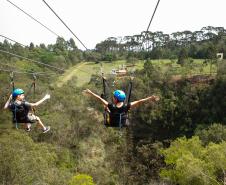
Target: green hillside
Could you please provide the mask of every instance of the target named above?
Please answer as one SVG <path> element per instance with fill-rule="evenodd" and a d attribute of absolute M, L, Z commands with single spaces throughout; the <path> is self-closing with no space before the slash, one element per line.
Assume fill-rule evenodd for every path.
<path fill-rule="evenodd" d="M 217 52 L 224 52 L 225 42 L 220 32 L 214 37 L 207 40 L 189 42 L 181 39 L 175 44 L 172 39 L 166 43 L 157 45 L 151 50 L 133 50 L 134 46 L 114 45 L 110 42 L 99 43 L 94 51 L 82 51 L 75 47 L 73 40 L 67 41 L 59 37 L 54 45 L 31 45 L 26 47 L 6 42 L 0 43 L 0 49 L 8 52 L 0 52 L 0 107 L 3 108 L 14 87 L 21 88 L 25 91 L 26 100 L 30 102 L 37 102 L 48 93 L 52 96 L 35 109 L 35 113 L 43 122 L 46 126 L 50 126 L 51 130 L 44 134 L 36 124 L 32 125 L 31 132 L 27 132 L 22 126 L 18 130 L 12 122 L 12 112 L 0 108 L 0 185 L 32 185 L 36 184 L 45 185 L 89 185 L 93 184 L 104 185 L 172 185 L 180 184 L 189 185 L 224 184 L 226 165 L 225 161 L 226 141 L 226 95 L 226 60 L 215 57 Z M 127 93 L 131 75 L 133 88 L 131 95 L 131 102 L 153 95 L 159 96 L 159 102 L 148 101 L 129 111 L 130 126 L 126 128 L 110 128 L 104 126 L 103 105 L 90 96 L 84 94 L 84 89 L 90 89 L 98 95 L 103 93 L 101 70 L 106 77 L 108 101 L 111 102 L 113 89 L 121 89 Z M 111 74 L 112 69 L 120 70 L 125 65 L 133 67 L 128 67 L 127 76 L 121 77 Z M 16 53 L 16 56 L 9 53 Z M 197 56 L 202 56 L 199 60 Z"/>
<path fill-rule="evenodd" d="M 105 62 L 103 61 L 99 63 L 93 62 L 83 62 L 69 69 L 61 76 L 59 78 L 57 81 L 57 86 L 61 87 L 61 86 L 74 77 L 76 77 L 77 82 L 76 85 L 80 87 L 89 82 L 91 78 L 92 75 L 96 75 L 101 76 L 101 71 L 103 71 L 105 76 L 116 76 L 112 74 L 112 70 L 123 69 L 123 66 L 129 65 L 130 67 L 127 68 L 128 72 L 128 76 L 132 75 L 133 76 L 135 75 L 135 71 L 143 69 L 144 63 L 146 61 L 138 61 L 132 64 L 124 60 L 120 60 L 120 61 L 109 62 Z M 171 70 L 171 72 L 175 75 L 204 75 L 212 73 L 216 73 L 216 66 L 214 65 L 212 70 L 210 69 L 210 65 L 209 63 L 205 64 L 204 59 L 194 59 L 191 65 L 187 66 L 182 66 L 176 63 L 176 61 L 169 60 L 165 59 L 160 59 L 162 60 L 151 60 L 152 64 L 157 67 L 159 67 L 159 71 L 160 70 L 164 72 Z"/>

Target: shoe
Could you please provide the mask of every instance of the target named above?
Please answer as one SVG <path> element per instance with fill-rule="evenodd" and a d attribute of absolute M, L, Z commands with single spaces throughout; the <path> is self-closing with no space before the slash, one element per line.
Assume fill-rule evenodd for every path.
<path fill-rule="evenodd" d="M 50 126 L 47 126 L 45 129 L 44 131 L 43 129 L 43 133 L 46 133 L 50 130 Z"/>
<path fill-rule="evenodd" d="M 28 132 L 32 131 L 31 130 L 31 128 L 26 128 L 25 130 Z"/>

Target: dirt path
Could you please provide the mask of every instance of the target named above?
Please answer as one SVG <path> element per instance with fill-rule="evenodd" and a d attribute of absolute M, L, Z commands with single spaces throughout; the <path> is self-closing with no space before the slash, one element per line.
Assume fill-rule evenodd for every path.
<path fill-rule="evenodd" d="M 84 63 L 80 63 L 75 66 L 70 68 L 67 70 L 66 71 L 66 72 L 57 79 L 56 84 L 57 87 L 61 87 L 66 83 L 74 76 L 75 76 L 79 69 L 80 68 L 85 65 L 86 65 L 86 62 L 82 62 Z"/>

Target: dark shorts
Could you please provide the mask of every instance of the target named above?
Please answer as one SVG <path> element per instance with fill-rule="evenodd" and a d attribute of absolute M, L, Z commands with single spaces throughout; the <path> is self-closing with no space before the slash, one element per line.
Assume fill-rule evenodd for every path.
<path fill-rule="evenodd" d="M 30 113 L 29 113 L 27 117 L 28 118 L 26 118 L 22 120 L 17 120 L 17 123 L 35 123 L 37 120 L 37 118 L 34 114 Z M 15 119 L 14 122 L 15 123 L 16 123 Z"/>

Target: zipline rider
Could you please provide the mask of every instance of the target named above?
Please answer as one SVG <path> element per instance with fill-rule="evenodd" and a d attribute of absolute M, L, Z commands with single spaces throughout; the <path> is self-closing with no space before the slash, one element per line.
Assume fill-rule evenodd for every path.
<path fill-rule="evenodd" d="M 131 102 L 127 104 L 124 103 L 125 99 L 126 99 L 126 95 L 123 91 L 119 90 L 115 90 L 113 94 L 113 103 L 110 103 L 105 100 L 98 95 L 92 92 L 91 90 L 87 89 L 83 91 L 85 92 L 85 93 L 92 96 L 93 97 L 97 100 L 101 102 L 105 107 L 107 107 L 110 117 L 109 118 L 109 123 L 110 127 L 123 127 L 128 126 L 126 122 L 128 117 L 127 114 L 129 110 L 142 104 L 143 103 L 148 101 L 155 102 L 159 101 L 160 98 L 157 96 L 153 95 L 146 98 Z"/>
<path fill-rule="evenodd" d="M 31 124 L 37 122 L 38 126 L 40 126 L 44 134 L 50 130 L 50 126 L 44 126 L 44 125 L 38 116 L 35 115 L 31 113 L 32 108 L 38 106 L 46 100 L 51 98 L 49 94 L 46 94 L 42 99 L 35 103 L 30 103 L 26 101 L 25 102 L 25 98 L 24 91 L 21 89 L 15 89 L 11 95 L 10 96 L 4 107 L 4 109 L 10 108 L 9 109 L 12 111 L 13 115 L 13 123 L 17 124 L 16 125 L 16 128 L 18 128 L 18 123 L 22 123 L 25 124 L 26 130 L 26 131 L 30 131 L 31 129 Z"/>

